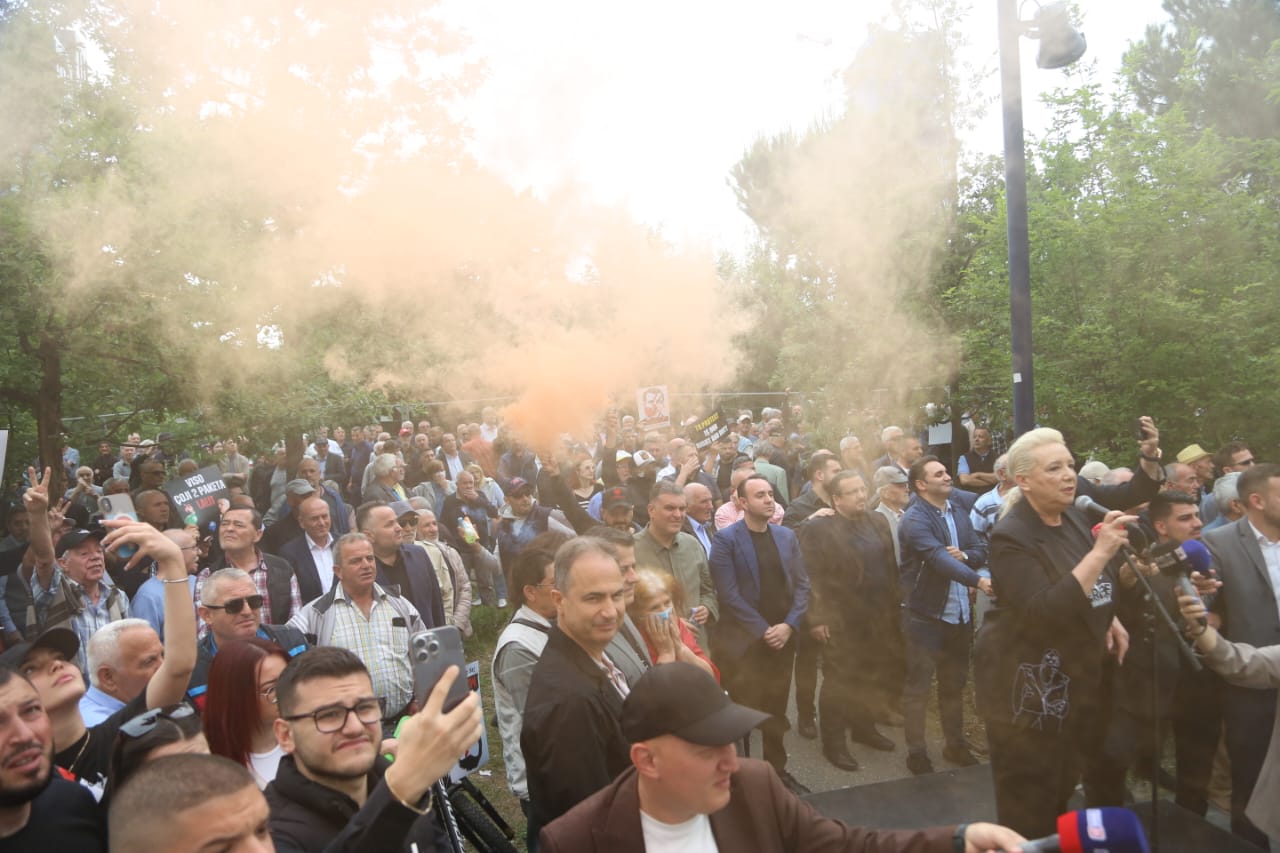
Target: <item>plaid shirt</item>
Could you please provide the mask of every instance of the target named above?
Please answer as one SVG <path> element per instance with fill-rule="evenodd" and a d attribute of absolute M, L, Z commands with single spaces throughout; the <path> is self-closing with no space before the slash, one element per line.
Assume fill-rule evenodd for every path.
<path fill-rule="evenodd" d="M 363 661 L 370 674 L 374 694 L 385 700 L 385 712 L 389 719 L 408 705 L 413 698 L 413 679 L 408 640 L 411 633 L 411 626 L 395 624 L 398 613 L 386 601 L 387 595 L 376 583 L 373 588 L 373 603 L 368 617 L 346 597 L 344 588 L 339 584 L 334 590 L 333 614 L 335 622 L 329 645 L 349 649 Z"/>
<path fill-rule="evenodd" d="M 69 626 L 76 634 L 81 643 L 76 662 L 83 674 L 88 675 L 86 651 L 89 638 L 100 628 L 113 621 L 107 603 L 115 586 L 105 571 L 99 585 L 99 599 L 95 604 L 77 582 L 64 574 L 60 566 L 56 566 L 49 589 L 42 588 L 37 577 L 33 572 L 32 581 L 33 603 L 40 629 L 45 629 L 45 618 L 51 604 L 58 600 L 65 588 L 78 597 L 77 607 L 84 608 L 71 618 Z M 117 593 L 118 597 L 117 611 L 121 619 L 130 618 L 129 599 L 122 590 Z"/>
<path fill-rule="evenodd" d="M 271 618 L 271 598 L 267 583 L 268 571 L 262 550 L 255 549 L 258 562 L 256 567 L 247 571 L 263 599 L 263 604 L 259 614 L 261 624 L 273 624 Z M 290 614 L 296 614 L 302 607 L 296 574 L 290 577 Z M 215 570 L 211 567 L 207 567 L 198 574 L 194 595 L 195 602 L 201 602 L 201 595 L 204 584 Z M 207 625 L 197 616 L 199 637 L 207 633 Z M 233 566 L 227 565 L 219 568 L 229 568 Z"/>

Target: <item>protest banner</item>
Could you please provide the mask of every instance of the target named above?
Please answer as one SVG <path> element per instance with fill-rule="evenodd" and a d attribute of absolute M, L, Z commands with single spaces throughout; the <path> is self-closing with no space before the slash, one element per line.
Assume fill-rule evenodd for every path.
<path fill-rule="evenodd" d="M 179 478 L 166 482 L 164 489 L 170 496 L 184 524 L 195 524 L 203 531 L 208 529 L 210 523 L 217 521 L 225 507 L 229 494 L 220 470 L 215 466 L 208 466 L 185 478 Z"/>
<path fill-rule="evenodd" d="M 719 408 L 692 424 L 688 428 L 688 436 L 698 450 L 703 450 L 730 433 L 730 425 Z"/>
<path fill-rule="evenodd" d="M 668 388 L 664 385 L 657 385 L 637 389 L 636 393 L 639 429 L 643 432 L 667 428 L 670 424 L 670 406 Z"/>

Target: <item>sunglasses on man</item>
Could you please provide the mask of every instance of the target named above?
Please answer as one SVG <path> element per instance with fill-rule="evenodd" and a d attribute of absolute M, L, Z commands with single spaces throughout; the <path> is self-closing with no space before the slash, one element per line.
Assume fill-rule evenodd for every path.
<path fill-rule="evenodd" d="M 210 604 L 204 605 L 210 609 L 223 610 L 230 615 L 237 615 L 243 610 L 246 605 L 252 610 L 258 610 L 263 606 L 264 598 L 262 595 L 252 595 L 250 596 L 231 599 L 220 605 Z"/>

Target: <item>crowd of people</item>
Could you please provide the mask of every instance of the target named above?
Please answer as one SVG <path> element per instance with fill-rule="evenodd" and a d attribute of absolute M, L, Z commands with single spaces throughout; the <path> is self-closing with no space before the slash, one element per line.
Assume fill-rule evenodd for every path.
<path fill-rule="evenodd" d="M 505 624 L 489 664 L 507 782 L 527 817 L 527 849 L 720 849 L 770 823 L 755 849 L 801 849 L 810 840 L 843 839 L 844 849 L 1013 850 L 1024 836 L 1049 835 L 1081 778 L 1089 805 L 1123 805 L 1132 771 L 1159 781 L 1160 756 L 1143 749 L 1143 733 L 1168 723 L 1176 745 L 1176 800 L 1204 815 L 1221 766 L 1234 831 L 1263 847 L 1274 828 L 1257 801 L 1276 790 L 1275 692 L 1265 647 L 1280 642 L 1280 467 L 1255 463 L 1247 445 L 1234 441 L 1212 456 L 1193 443 L 1168 461 L 1148 417 L 1130 470 L 1077 465 L 1060 432 L 1036 428 L 998 454 L 990 429 L 973 425 L 956 457 L 893 425 L 879 431 L 874 461 L 854 434 L 817 447 L 799 408 L 740 413 L 726 435 L 701 443 L 675 430 L 641 432 L 634 417 L 610 410 L 592 435 L 531 449 L 492 410 L 450 432 L 427 421 L 316 430 L 301 446 L 235 437 L 183 452 L 164 439 L 102 443 L 91 466 L 68 448 L 61 462 L 70 489 L 51 497 L 52 470 L 34 465 L 4 519 L 9 535 L 0 545 L 0 851 L 54 842 L 72 849 L 198 849 L 205 839 L 240 840 L 226 849 L 342 850 L 451 849 L 432 790 L 482 734 L 478 699 L 443 710 L 452 670 L 423 702 L 416 697 L 409 638 L 447 624 L 469 637 L 474 607 L 502 609 Z M 788 699 L 795 691 L 795 726 L 837 769 L 857 771 L 856 749 L 899 750 L 910 774 L 932 773 L 925 710 L 935 683 L 947 765 L 967 767 L 990 754 L 1000 826 L 974 823 L 925 833 L 873 834 L 822 818 L 800 799 L 810 792 L 787 768 Z M 1201 596 L 1182 601 L 1145 546 L 1199 539 L 1203 529 L 1215 570 L 1192 576 Z M 164 483 L 216 464 L 226 487 L 216 520 L 204 527 L 177 506 Z M 1192 672 L 1178 655 L 1179 635 L 1143 628 L 1148 583 L 1188 632 L 1214 671 Z M 128 494 L 138 519 L 100 519 L 99 498 Z M 964 692 L 972 680 L 986 737 L 965 722 Z M 1113 511 L 1091 520 L 1074 503 L 1082 494 Z M 1151 719 L 1150 689 L 1162 686 L 1161 719 Z M 759 729 L 762 761 L 741 757 Z"/>

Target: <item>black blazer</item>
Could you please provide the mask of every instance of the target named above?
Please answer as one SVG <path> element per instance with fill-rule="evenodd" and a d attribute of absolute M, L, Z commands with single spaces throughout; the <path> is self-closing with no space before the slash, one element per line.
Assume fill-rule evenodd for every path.
<path fill-rule="evenodd" d="M 291 564 L 298 581 L 301 601 L 305 604 L 325 594 L 337 579 L 332 574 L 328 579 L 322 578 L 312 556 L 305 533 L 288 541 L 279 549 L 279 555 Z"/>

